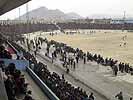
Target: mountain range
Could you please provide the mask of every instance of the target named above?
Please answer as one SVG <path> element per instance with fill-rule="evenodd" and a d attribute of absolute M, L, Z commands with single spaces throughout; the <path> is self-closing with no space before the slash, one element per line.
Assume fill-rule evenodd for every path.
<path fill-rule="evenodd" d="M 78 15 L 78 14 L 73 12 L 67 13 L 65 13 L 57 9 L 53 10 L 49 9 L 45 7 L 41 7 L 39 8 L 38 8 L 28 12 L 28 14 L 24 14 L 25 15 L 20 16 L 21 21 L 22 20 L 26 20 L 27 19 L 27 15 L 28 15 L 29 19 L 43 19 L 47 20 L 58 19 L 79 19 L 84 18 L 82 16 Z"/>
<path fill-rule="evenodd" d="M 45 7 L 41 7 L 39 8 L 38 8 L 28 12 L 28 15 L 30 20 L 32 19 L 36 20 L 40 19 L 49 20 L 59 20 L 74 19 L 81 19 L 85 17 L 83 17 L 78 14 L 74 12 L 66 13 L 63 12 L 58 9 L 52 10 Z M 122 19 L 123 17 L 123 15 L 121 15 L 121 16 L 117 14 L 118 15 L 114 14 L 116 15 L 110 14 L 94 14 L 90 15 L 86 18 L 99 19 L 107 18 L 118 19 Z M 27 20 L 27 14 L 25 14 L 21 16 L 20 17 L 21 20 Z M 133 20 L 133 18 L 131 17 L 126 17 L 127 20 Z M 20 19 L 18 18 L 16 18 L 18 19 Z"/>

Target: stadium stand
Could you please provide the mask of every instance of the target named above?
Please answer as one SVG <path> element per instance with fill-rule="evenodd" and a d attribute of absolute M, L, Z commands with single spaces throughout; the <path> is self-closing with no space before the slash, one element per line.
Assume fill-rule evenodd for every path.
<path fill-rule="evenodd" d="M 16 44 L 10 41 L 11 44 L 17 49 L 23 51 L 24 56 L 28 61 L 29 59 L 30 65 L 34 65 L 34 69 L 33 70 L 43 81 L 57 96 L 58 97 L 60 98 L 58 99 L 65 100 L 81 100 L 86 98 L 87 100 L 88 96 L 86 93 L 87 92 L 81 89 L 83 88 L 78 87 L 76 88 L 71 84 L 63 78 L 61 78 L 58 74 L 54 72 L 52 73 L 47 69 L 47 65 L 42 64 L 44 63 L 38 62 L 37 62 L 36 58 L 28 52 L 26 52 L 23 48 Z"/>
<path fill-rule="evenodd" d="M 58 26 L 62 28 L 60 29 L 102 29 L 113 30 L 111 29 L 116 30 L 122 30 L 123 29 L 123 25 L 124 25 L 124 29 L 127 30 L 133 30 L 132 26 L 133 28 L 133 24 L 129 23 L 121 24 L 104 24 L 90 23 L 80 23 L 70 22 L 68 23 L 57 23 Z"/>
<path fill-rule="evenodd" d="M 133 25 L 132 23 L 118 24 L 106 24 L 90 23 L 78 23 L 74 22 L 62 23 L 57 23 L 56 25 L 53 23 L 41 23 L 37 22 L 39 23 L 17 23 L 13 24 L 15 23 L 9 24 L 10 23 L 4 24 L 0 23 L 0 28 L 1 32 L 6 34 L 8 36 L 12 35 L 10 34 L 12 33 L 16 35 L 17 36 L 18 34 L 16 33 L 23 34 L 28 33 L 35 32 L 39 31 L 50 32 L 54 30 L 58 30 L 60 26 L 61 31 L 64 32 L 63 30 L 66 29 L 75 29 L 73 30 L 82 29 L 99 29 L 114 30 L 133 30 Z"/>
<path fill-rule="evenodd" d="M 9 41 L 18 51 L 22 51 L 24 56 L 28 61 L 29 59 L 30 66 L 36 74 L 40 77 L 40 78 L 61 100 L 80 100 L 88 98 L 88 94 L 87 96 L 86 91 L 83 90 L 79 87 L 75 88 L 73 85 L 68 82 L 62 77 L 61 77 L 56 73 L 55 72 L 51 73 L 47 68 L 47 66 L 40 62 L 37 62 L 36 58 L 31 54 L 15 43 L 11 41 Z M 65 57 L 65 56 L 62 51 L 68 52 L 75 53 L 77 54 L 76 58 L 80 58 L 86 61 L 94 61 L 105 66 L 110 66 L 113 70 L 115 73 L 116 76 L 118 71 L 118 70 L 122 72 L 132 73 L 133 71 L 133 67 L 128 64 L 120 63 L 118 61 L 111 58 L 103 58 L 103 56 L 97 54 L 93 54 L 89 53 L 90 52 L 85 53 L 81 50 L 72 48 L 72 47 L 65 45 L 67 44 L 57 42 L 53 40 L 54 41 L 47 41 L 50 45 L 54 44 L 55 46 L 57 51 L 60 51 L 61 54 L 63 59 L 62 60 L 69 65 L 70 63 L 71 62 L 66 62 L 65 59 L 70 59 L 67 61 L 71 61 L 71 59 Z M 79 23 L 57 23 L 58 26 L 62 28 L 60 29 L 112 29 L 116 30 L 120 29 L 120 31 L 123 27 L 123 24 L 97 24 Z M 21 34 L 26 33 L 38 31 L 42 30 L 47 31 L 51 30 L 55 30 L 58 28 L 53 24 L 42 24 L 39 23 L 35 24 L 31 24 L 29 29 L 27 30 L 25 30 L 25 26 L 28 24 L 21 24 Z M 15 82 L 16 83 L 21 77 L 23 78 L 20 71 L 16 70 L 15 66 L 12 63 L 11 65 L 6 68 L 8 69 L 4 69 L 8 77 L 7 81 L 9 81 L 11 80 Z M 2 24 L 3 32 L 10 33 L 11 30 L 15 30 L 13 28 L 17 29 L 15 31 L 17 34 L 18 30 L 20 32 L 19 28 L 16 28 L 20 25 L 12 26 L 14 25 L 9 26 L 5 25 L 3 25 Z M 23 91 L 20 91 L 20 90 L 21 86 L 14 86 L 14 83 L 12 88 L 13 91 L 10 92 L 14 92 L 19 91 L 23 93 L 27 93 L 25 91 L 26 87 L 23 87 Z M 3 46 L 1 46 L 2 53 L 4 53 L 2 57 L 5 58 L 11 58 L 10 54 L 5 51 Z M 125 29 L 129 30 L 133 30 L 132 29 L 133 24 L 125 24 Z M 12 98 L 13 97 L 14 98 L 16 94 L 13 94 Z M 119 63 L 119 67 L 115 65 Z M 34 66 L 34 68 L 31 67 L 33 64 Z M 23 82 L 23 85 L 27 83 Z M 29 91 L 28 93 L 30 94 L 31 92 Z M 9 93 L 6 94 L 10 95 Z M 62 47 L 63 49 L 63 50 L 61 49 Z"/>
<path fill-rule="evenodd" d="M 17 96 L 21 94 L 25 95 L 25 97 L 31 98 L 29 99 L 25 99 L 24 97 L 24 100 L 32 100 L 32 97 L 28 94 L 26 93 L 30 93 L 27 90 L 28 83 L 25 82 L 25 78 L 21 71 L 17 69 L 16 70 L 16 65 L 14 63 L 10 63 L 7 67 L 5 64 L 3 60 L 1 59 L 12 59 L 12 57 L 10 53 L 6 50 L 5 49 L 3 45 L 3 44 L 7 42 L 6 41 L 3 37 L 3 40 L 1 37 L 0 41 L 1 39 L 0 50 L 0 67 L 2 70 L 4 82 L 6 91 L 8 98 L 8 100 L 17 100 Z M 7 99 L 3 99 L 1 100 L 5 100 Z"/>

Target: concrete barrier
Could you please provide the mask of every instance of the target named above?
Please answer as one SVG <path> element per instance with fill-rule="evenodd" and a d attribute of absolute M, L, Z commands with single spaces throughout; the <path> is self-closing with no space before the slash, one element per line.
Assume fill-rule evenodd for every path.
<path fill-rule="evenodd" d="M 0 61 L 4 61 L 4 63 L 7 67 L 10 63 L 14 63 L 16 67 L 16 69 L 23 71 L 25 71 L 27 66 L 28 68 L 29 66 L 29 61 L 25 60 L 21 60 L 9 59 L 0 59 Z"/>
<path fill-rule="evenodd" d="M 51 100 L 60 100 L 47 86 L 34 72 L 28 67 L 27 66 L 26 70 L 33 79 L 38 85 L 39 87 L 40 85 L 40 87 L 49 98 Z"/>

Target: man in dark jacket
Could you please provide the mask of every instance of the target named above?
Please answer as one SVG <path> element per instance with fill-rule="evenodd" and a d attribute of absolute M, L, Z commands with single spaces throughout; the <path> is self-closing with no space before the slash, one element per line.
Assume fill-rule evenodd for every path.
<path fill-rule="evenodd" d="M 25 100 L 33 100 L 32 95 L 31 97 L 32 92 L 29 90 L 26 95 L 24 99 Z"/>
<path fill-rule="evenodd" d="M 89 97 L 89 100 L 94 100 L 94 97 L 92 92 Z"/>
<path fill-rule="evenodd" d="M 120 93 L 119 93 L 114 97 L 117 98 L 119 99 L 117 100 L 123 100 L 123 96 L 121 91 Z"/>

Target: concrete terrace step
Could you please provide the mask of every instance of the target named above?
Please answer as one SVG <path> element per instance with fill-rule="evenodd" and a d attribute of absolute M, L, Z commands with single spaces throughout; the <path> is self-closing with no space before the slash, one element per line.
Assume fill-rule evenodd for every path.
<path fill-rule="evenodd" d="M 41 89 L 34 81 L 27 72 L 24 71 L 23 73 L 24 73 L 26 81 L 27 82 L 29 83 L 28 89 L 32 91 L 32 95 L 35 100 L 49 100 L 49 99 L 44 93 Z"/>

